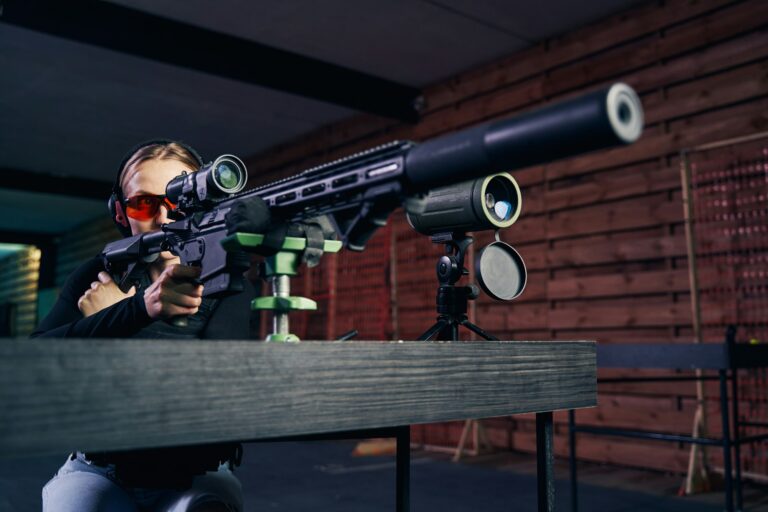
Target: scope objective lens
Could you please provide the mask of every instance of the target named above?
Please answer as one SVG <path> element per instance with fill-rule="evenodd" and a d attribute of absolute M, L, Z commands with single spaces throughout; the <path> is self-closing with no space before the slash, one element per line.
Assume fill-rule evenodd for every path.
<path fill-rule="evenodd" d="M 223 163 L 218 166 L 216 171 L 217 175 L 217 181 L 222 184 L 222 186 L 228 189 L 235 188 L 238 183 L 238 177 L 236 172 L 231 169 L 227 163 Z"/>
<path fill-rule="evenodd" d="M 217 195 L 226 194 L 233 194 L 242 190 L 245 186 L 247 179 L 247 170 L 241 160 L 233 155 L 222 155 L 215 160 L 210 169 L 207 181 L 212 193 Z"/>

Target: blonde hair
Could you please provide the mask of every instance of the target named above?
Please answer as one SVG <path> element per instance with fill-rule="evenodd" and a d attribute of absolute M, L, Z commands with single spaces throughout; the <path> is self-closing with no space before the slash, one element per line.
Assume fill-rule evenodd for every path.
<path fill-rule="evenodd" d="M 122 191 L 124 181 L 137 172 L 139 165 L 150 160 L 176 160 L 184 164 L 194 171 L 198 170 L 200 164 L 197 157 L 187 148 L 183 145 L 176 142 L 160 142 L 140 147 L 134 154 L 130 156 L 121 170 L 118 182 L 120 190 Z"/>

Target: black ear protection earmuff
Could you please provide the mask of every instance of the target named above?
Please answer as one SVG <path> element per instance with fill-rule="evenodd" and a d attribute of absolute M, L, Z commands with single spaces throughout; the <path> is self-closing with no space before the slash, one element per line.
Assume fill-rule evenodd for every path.
<path fill-rule="evenodd" d="M 131 236 L 131 229 L 128 223 L 125 213 L 125 199 L 123 196 L 120 180 L 124 167 L 137 151 L 143 148 L 154 145 L 166 145 L 172 143 L 176 143 L 190 153 L 195 159 L 199 168 L 204 165 L 203 157 L 192 147 L 182 142 L 168 139 L 153 139 L 138 144 L 129 150 L 121 161 L 108 203 L 108 207 L 111 218 L 122 235 L 125 237 Z M 120 223 L 115 219 L 119 213 L 125 220 L 125 224 Z"/>

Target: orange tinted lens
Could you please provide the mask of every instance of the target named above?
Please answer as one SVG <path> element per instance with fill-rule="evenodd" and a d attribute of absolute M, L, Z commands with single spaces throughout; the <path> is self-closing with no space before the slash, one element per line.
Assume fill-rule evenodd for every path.
<path fill-rule="evenodd" d="M 137 220 L 150 220 L 157 214 L 160 204 L 165 198 L 157 196 L 144 195 L 142 196 L 138 196 L 128 199 L 126 206 L 126 214 L 130 217 Z"/>

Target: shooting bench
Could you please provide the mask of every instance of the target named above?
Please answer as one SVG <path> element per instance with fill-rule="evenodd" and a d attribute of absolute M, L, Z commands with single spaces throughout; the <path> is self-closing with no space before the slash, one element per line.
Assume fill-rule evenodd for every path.
<path fill-rule="evenodd" d="M 569 410 L 569 453 L 571 496 L 571 512 L 578 512 L 578 487 L 576 459 L 576 433 L 587 433 L 595 436 L 600 435 L 721 447 L 723 451 L 724 511 L 731 512 L 743 510 L 741 467 L 741 445 L 768 439 L 768 433 L 746 436 L 740 436 L 740 428 L 745 427 L 768 428 L 768 423 L 756 421 L 742 420 L 739 411 L 739 392 L 738 371 L 742 370 L 768 367 L 768 346 L 735 343 L 735 327 L 727 329 L 725 343 L 632 343 L 609 345 L 597 345 L 597 361 L 599 368 L 613 369 L 696 370 L 716 371 L 717 375 L 689 375 L 674 373 L 670 375 L 603 378 L 599 379 L 599 383 L 656 382 L 677 382 L 713 380 L 719 383 L 719 403 L 721 427 L 721 434 L 718 438 L 624 428 L 586 425 L 577 425 L 574 412 Z M 728 388 L 729 379 L 731 384 L 730 395 Z"/>
<path fill-rule="evenodd" d="M 121 450 L 228 441 L 303 439 L 390 434 L 397 438 L 397 511 L 408 511 L 410 425 L 415 424 L 536 412 L 539 510 L 554 510 L 554 484 L 552 470 L 552 411 L 596 406 L 596 355 L 594 342 L 326 342 L 270 343 L 243 341 L 21 339 L 0 341 L 0 457 L 67 453 L 77 449 L 87 451 Z"/>

